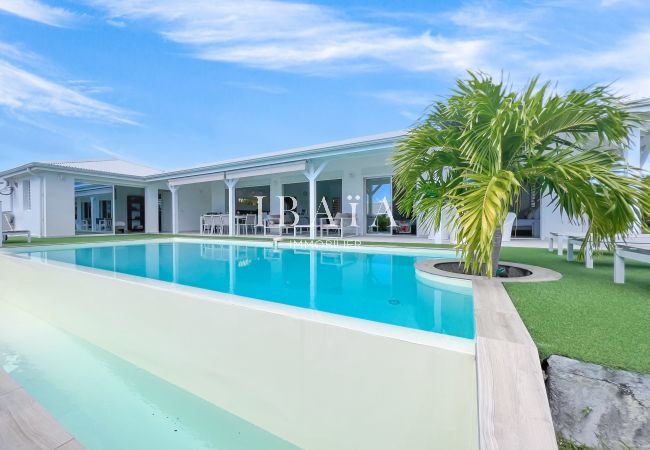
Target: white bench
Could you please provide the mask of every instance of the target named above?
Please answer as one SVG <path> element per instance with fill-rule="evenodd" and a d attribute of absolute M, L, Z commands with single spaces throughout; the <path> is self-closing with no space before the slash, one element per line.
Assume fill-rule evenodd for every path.
<path fill-rule="evenodd" d="M 558 243 L 557 244 L 557 252 L 558 256 L 563 256 L 563 250 L 565 242 L 570 238 L 579 238 L 579 236 L 570 235 L 566 233 L 550 232 L 549 235 L 549 242 L 548 251 L 553 253 L 554 249 L 554 242 Z"/>
<path fill-rule="evenodd" d="M 567 241 L 567 261 L 575 261 L 574 246 L 583 246 L 584 238 L 572 236 L 568 236 Z M 585 247 L 584 257 L 585 267 L 593 270 L 593 246 L 590 240 Z"/>
<path fill-rule="evenodd" d="M 614 258 L 614 283 L 621 284 L 625 282 L 625 259 L 630 259 L 650 264 L 650 244 L 620 244 L 616 246 Z"/>

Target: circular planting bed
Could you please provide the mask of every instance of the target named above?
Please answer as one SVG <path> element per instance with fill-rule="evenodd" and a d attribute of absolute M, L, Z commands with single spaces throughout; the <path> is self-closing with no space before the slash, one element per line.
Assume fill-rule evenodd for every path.
<path fill-rule="evenodd" d="M 500 264 L 498 270 L 494 276 L 500 278 L 513 278 L 530 276 L 533 272 L 523 267 L 510 265 Z M 461 262 L 456 261 L 452 262 L 443 262 L 438 264 L 434 264 L 434 267 L 440 270 L 457 274 L 466 274 L 465 265 Z"/>
<path fill-rule="evenodd" d="M 498 273 L 493 276 L 494 279 L 505 282 L 529 282 L 552 281 L 558 280 L 562 277 L 560 273 L 545 268 L 523 264 L 510 262 L 500 262 Z M 471 280 L 488 279 L 484 276 L 467 274 L 463 263 L 455 259 L 440 259 L 438 260 L 427 260 L 416 263 L 416 270 L 432 275 L 460 279 Z"/>

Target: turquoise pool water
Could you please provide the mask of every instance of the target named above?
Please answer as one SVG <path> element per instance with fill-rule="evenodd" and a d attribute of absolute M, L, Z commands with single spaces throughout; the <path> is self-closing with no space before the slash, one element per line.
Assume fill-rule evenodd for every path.
<path fill-rule="evenodd" d="M 416 278 L 414 265 L 417 260 L 435 258 L 436 254 L 426 256 L 329 250 L 270 249 L 266 247 L 192 242 L 151 242 L 142 244 L 127 244 L 25 252 L 30 258 L 68 263 L 206 289 L 363 319 L 470 339 L 474 337 L 474 326 L 471 288 L 454 287 L 422 281 Z M 441 252 L 438 257 L 449 257 L 449 252 Z"/>
<path fill-rule="evenodd" d="M 209 449 L 232 450 L 298 450 L 295 446 L 197 397 L 166 382 L 96 346 L 63 331 L 5 302 L 0 301 L 0 365 L 17 381 L 89 450 L 192 450 Z"/>

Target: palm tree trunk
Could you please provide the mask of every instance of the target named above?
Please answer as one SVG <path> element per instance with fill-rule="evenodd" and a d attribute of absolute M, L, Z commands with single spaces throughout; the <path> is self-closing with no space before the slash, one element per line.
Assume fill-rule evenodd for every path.
<path fill-rule="evenodd" d="M 499 226 L 495 231 L 493 238 L 493 251 L 491 265 L 492 263 L 492 276 L 495 276 L 498 268 L 500 258 L 500 254 L 502 245 L 502 231 Z"/>

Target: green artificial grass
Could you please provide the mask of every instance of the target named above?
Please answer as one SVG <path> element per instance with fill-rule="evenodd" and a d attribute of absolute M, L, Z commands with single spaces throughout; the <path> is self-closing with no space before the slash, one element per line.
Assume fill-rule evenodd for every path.
<path fill-rule="evenodd" d="M 542 359 L 552 354 L 557 354 L 610 367 L 645 373 L 650 373 L 650 265 L 631 261 L 626 262 L 626 284 L 619 285 L 613 283 L 613 257 L 609 255 L 597 255 L 594 260 L 594 269 L 585 269 L 583 262 L 566 262 L 566 257 L 561 257 L 544 249 L 504 248 L 502 252 L 503 260 L 542 266 L 563 273 L 560 281 L 537 283 L 505 283 L 505 287 L 537 346 Z"/>
<path fill-rule="evenodd" d="M 535 283 L 505 283 L 506 288 L 536 344 L 542 360 L 553 353 L 614 368 L 619 368 L 650 374 L 650 265 L 629 261 L 626 264 L 626 282 L 622 285 L 613 284 L 613 259 L 611 255 L 596 255 L 593 269 L 586 269 L 581 262 L 567 262 L 565 257 L 561 257 L 544 249 L 518 248 L 504 248 L 501 254 L 503 260 L 542 266 L 562 273 L 564 277 L 560 281 Z M 126 234 L 97 236 L 87 235 L 68 238 L 34 238 L 31 245 L 52 245 L 57 244 L 167 238 L 172 235 L 148 234 Z M 426 243 L 368 242 L 359 239 L 366 245 L 425 248 L 450 247 Z M 24 238 L 12 238 L 5 245 L 9 247 L 29 246 Z M 248 239 L 269 240 L 270 238 L 236 236 L 237 240 Z M 226 236 L 214 236 L 218 239 L 233 239 Z M 206 236 L 193 236 L 200 239 Z"/>

